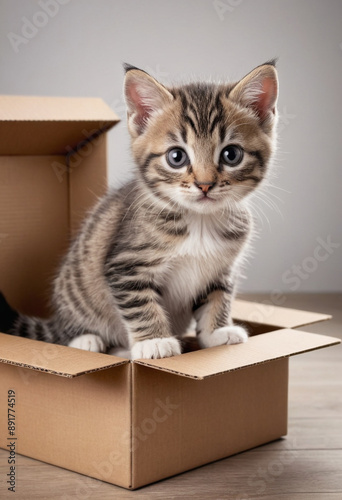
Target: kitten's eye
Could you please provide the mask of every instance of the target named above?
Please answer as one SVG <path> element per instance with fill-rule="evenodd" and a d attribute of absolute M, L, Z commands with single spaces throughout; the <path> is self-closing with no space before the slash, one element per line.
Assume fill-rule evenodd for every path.
<path fill-rule="evenodd" d="M 183 149 L 179 148 L 173 148 L 167 152 L 166 157 L 168 164 L 173 168 L 180 168 L 188 164 L 189 164 L 189 158 L 187 154 Z"/>
<path fill-rule="evenodd" d="M 221 161 L 226 165 L 231 166 L 235 166 L 237 165 L 242 161 L 243 157 L 243 151 L 239 146 L 233 145 L 231 145 L 224 148 L 221 153 Z"/>

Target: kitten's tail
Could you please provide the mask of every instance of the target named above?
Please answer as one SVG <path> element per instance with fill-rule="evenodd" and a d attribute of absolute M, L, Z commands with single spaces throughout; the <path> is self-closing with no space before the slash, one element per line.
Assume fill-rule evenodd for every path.
<path fill-rule="evenodd" d="M 32 339 L 50 342 L 54 342 L 53 333 L 48 320 L 27 316 L 22 314 L 15 310 L 10 306 L 2 293 L 0 291 L 0 332 Z"/>

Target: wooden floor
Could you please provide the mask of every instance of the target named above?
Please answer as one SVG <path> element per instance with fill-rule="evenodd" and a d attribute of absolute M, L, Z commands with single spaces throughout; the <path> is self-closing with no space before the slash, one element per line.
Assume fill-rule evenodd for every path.
<path fill-rule="evenodd" d="M 342 500 L 342 349 L 340 345 L 291 358 L 290 364 L 289 423 L 289 433 L 286 438 L 214 463 L 132 492 L 21 456 L 17 457 L 17 481 L 15 494 L 7 491 L 6 481 L 8 453 L 0 449 L 0 498 L 21 500 L 36 499 L 77 499 L 81 500 L 92 499 L 183 499 L 246 500 L 250 499 L 291 500 Z M 342 295 L 323 295 L 291 295 L 286 298 L 285 306 L 334 314 L 333 320 L 301 329 L 342 338 Z M 252 300 L 269 301 L 268 295 L 242 297 Z"/>

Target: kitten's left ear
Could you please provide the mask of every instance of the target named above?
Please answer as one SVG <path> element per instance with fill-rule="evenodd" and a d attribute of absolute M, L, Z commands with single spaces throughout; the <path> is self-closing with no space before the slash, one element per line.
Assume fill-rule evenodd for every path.
<path fill-rule="evenodd" d="M 125 65 L 126 74 L 124 88 L 126 101 L 128 109 L 128 127 L 132 137 L 136 137 L 142 134 L 146 129 L 149 119 L 162 110 L 173 101 L 173 96 L 167 89 L 156 80 L 144 71 L 132 66 Z"/>
<path fill-rule="evenodd" d="M 267 63 L 254 69 L 235 85 L 229 94 L 229 98 L 247 108 L 251 108 L 260 120 L 261 124 L 272 124 L 274 116 L 276 112 L 276 103 L 278 95 L 278 82 L 277 73 L 273 62 Z"/>

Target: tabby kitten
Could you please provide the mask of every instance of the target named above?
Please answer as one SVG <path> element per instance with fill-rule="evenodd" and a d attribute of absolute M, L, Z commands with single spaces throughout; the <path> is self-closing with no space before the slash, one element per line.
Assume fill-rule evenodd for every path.
<path fill-rule="evenodd" d="M 55 313 L 50 319 L 44 320 L 25 316 L 11 309 L 2 297 L 2 325 L 8 333 L 103 353 L 110 347 L 120 346 L 131 350 L 131 358 L 161 358 L 181 354 L 179 338 L 185 333 L 192 319 L 196 320 L 199 343 L 203 347 L 240 343 L 247 341 L 247 332 L 240 326 L 233 325 L 230 315 L 230 307 L 243 254 L 250 236 L 252 222 L 247 199 L 264 178 L 273 149 L 277 93 L 277 75 L 273 62 L 268 62 L 252 71 L 236 84 L 193 83 L 177 87 L 166 87 L 142 70 L 126 64 L 125 93 L 128 110 L 128 124 L 136 167 L 134 179 L 118 190 L 110 191 L 94 208 L 84 223 L 63 262 L 54 284 L 53 302 Z"/>

